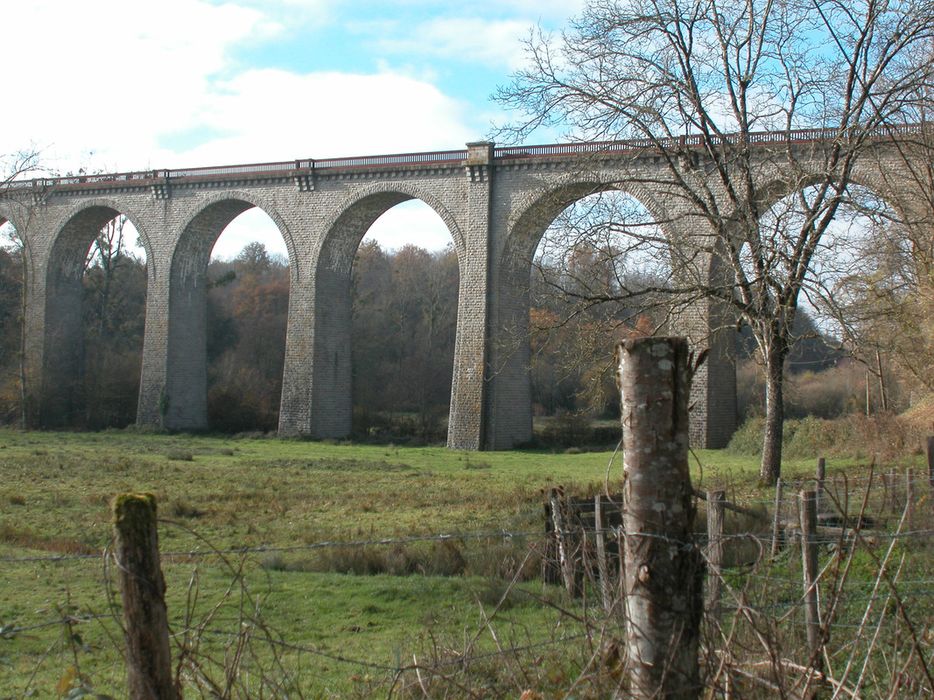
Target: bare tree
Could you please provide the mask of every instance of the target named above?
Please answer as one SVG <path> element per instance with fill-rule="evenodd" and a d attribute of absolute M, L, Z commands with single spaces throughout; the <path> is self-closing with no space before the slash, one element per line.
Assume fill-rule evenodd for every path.
<path fill-rule="evenodd" d="M 889 128 L 907 123 L 920 86 L 931 84 L 932 63 L 917 60 L 920 48 L 929 46 L 934 34 L 934 13 L 929 2 L 918 0 L 784 0 L 695 0 L 687 4 L 665 0 L 591 0 L 580 17 L 558 38 L 534 35 L 527 45 L 529 66 L 498 94 L 504 105 L 522 110 L 528 117 L 499 132 L 521 138 L 541 126 L 562 126 L 584 139 L 637 138 L 660 154 L 666 174 L 644 183 L 664 197 L 671 220 L 658 223 L 692 241 L 694 254 L 672 258 L 673 280 L 663 289 L 619 289 L 589 296 L 589 300 L 617 302 L 637 294 L 664 292 L 682 306 L 708 300 L 751 327 L 767 377 L 766 423 L 761 466 L 761 480 L 773 484 L 780 474 L 783 421 L 783 366 L 791 347 L 794 318 L 822 240 L 852 186 L 856 163 Z M 756 146 L 756 132 L 766 130 L 785 134 L 768 147 Z M 669 245 L 650 236 L 643 245 L 667 256 Z M 810 147 L 801 144 L 799 129 L 820 129 Z"/>
<path fill-rule="evenodd" d="M 845 343 L 878 379 L 884 407 L 886 395 L 892 388 L 886 385 L 886 377 L 893 374 L 908 390 L 923 393 L 934 392 L 934 125 L 930 124 L 934 95 L 927 95 L 923 108 L 917 112 L 916 122 L 922 125 L 915 138 L 899 144 L 901 182 L 891 181 L 891 204 L 881 202 L 870 193 L 863 193 L 850 206 L 865 222 L 851 237 L 846 248 L 848 253 L 825 282 L 826 293 L 819 298 L 817 305 L 820 311 L 834 323 Z"/>
<path fill-rule="evenodd" d="M 118 270 L 130 259 L 126 247 L 127 242 L 124 230 L 127 217 L 119 215 L 104 225 L 90 246 L 85 262 L 85 272 L 96 267 L 100 272 L 99 278 L 93 282 L 93 293 L 96 298 L 97 336 L 103 338 L 108 332 L 107 323 L 114 281 Z"/>

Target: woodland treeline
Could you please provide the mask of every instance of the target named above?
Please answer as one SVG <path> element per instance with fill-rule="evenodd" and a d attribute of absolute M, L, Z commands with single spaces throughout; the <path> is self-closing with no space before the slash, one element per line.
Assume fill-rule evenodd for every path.
<path fill-rule="evenodd" d="M 353 313 L 354 430 L 357 438 L 412 437 L 427 441 L 443 441 L 450 398 L 457 311 L 458 264 L 452 247 L 434 253 L 412 245 L 393 251 L 383 250 L 376 241 L 365 240 L 356 255 L 352 277 Z M 598 249 L 582 244 L 559 262 L 540 257 L 533 269 L 531 291 L 532 394 L 536 416 L 580 416 L 613 419 L 619 411 L 613 376 L 612 349 L 616 341 L 631 334 L 650 334 L 665 325 L 658 299 L 649 295 L 636 304 L 595 305 L 581 310 L 572 298 L 574 289 L 608 284 L 615 272 Z M 277 425 L 288 307 L 289 275 L 287 263 L 257 242 L 249 244 L 233 259 L 208 264 L 208 408 L 211 430 L 231 433 L 275 431 Z M 84 359 L 79 402 L 70 416 L 71 427 L 81 429 L 121 428 L 135 420 L 144 326 L 146 291 L 146 262 L 126 245 L 119 219 L 106 227 L 90 249 L 84 279 Z M 800 314 L 800 339 L 789 362 L 791 385 L 800 391 L 791 390 L 790 414 L 836 415 L 859 408 L 863 396 L 862 369 L 848 370 L 841 353 L 824 340 L 806 314 Z M 13 425 L 20 419 L 20 347 L 22 258 L 16 246 L 0 249 L 0 420 Z M 762 381 L 752 357 L 754 346 L 748 335 L 740 337 L 740 417 L 761 411 Z M 632 287 L 661 285 L 664 281 L 644 272 L 625 281 Z M 837 376 L 835 391 L 812 392 L 808 387 Z"/>

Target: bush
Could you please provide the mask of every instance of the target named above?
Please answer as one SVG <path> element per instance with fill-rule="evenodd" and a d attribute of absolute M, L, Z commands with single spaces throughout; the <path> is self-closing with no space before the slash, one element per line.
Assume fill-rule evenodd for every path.
<path fill-rule="evenodd" d="M 857 414 L 831 420 L 813 417 L 785 421 L 783 437 L 783 455 L 787 457 L 850 456 L 875 455 L 886 460 L 912 453 L 923 443 L 923 431 L 905 419 L 887 413 L 868 417 Z M 726 449 L 737 454 L 760 455 L 764 430 L 764 419 L 760 417 L 749 418 L 736 432 Z"/>
<path fill-rule="evenodd" d="M 455 540 L 444 540 L 436 542 L 388 546 L 342 546 L 325 548 L 319 551 L 313 559 L 296 568 L 310 571 L 329 572 L 358 575 L 408 575 L 417 574 L 435 576 L 457 576 L 465 573 L 466 565 L 462 543 Z"/>
<path fill-rule="evenodd" d="M 765 422 L 762 417 L 754 415 L 743 422 L 733 435 L 727 447 L 728 451 L 733 453 L 747 455 L 757 455 L 761 454 Z"/>
<path fill-rule="evenodd" d="M 447 407 L 436 406 L 430 407 L 423 412 L 401 413 L 380 412 L 368 410 L 364 407 L 355 406 L 353 410 L 353 434 L 355 441 L 381 444 L 391 442 L 413 446 L 420 446 L 428 444 L 444 444 L 447 436 Z"/>

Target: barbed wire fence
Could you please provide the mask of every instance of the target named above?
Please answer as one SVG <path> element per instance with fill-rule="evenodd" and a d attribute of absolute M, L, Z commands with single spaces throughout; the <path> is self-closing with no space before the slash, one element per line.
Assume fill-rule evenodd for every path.
<path fill-rule="evenodd" d="M 505 675 L 507 665 L 533 689 L 536 680 L 516 670 L 550 652 L 589 649 L 579 683 L 594 685 L 594 676 L 604 674 L 603 683 L 617 682 L 624 660 L 613 657 L 625 616 L 625 596 L 620 595 L 618 546 L 626 533 L 572 516 L 563 529 L 512 530 L 491 530 L 341 541 L 333 540 L 286 546 L 203 547 L 160 553 L 167 566 L 191 566 L 193 596 L 199 567 L 204 561 L 226 569 L 235 583 L 225 593 L 226 606 L 215 603 L 207 617 L 197 618 L 192 608 L 170 627 L 175 657 L 187 659 L 183 683 L 207 696 L 248 697 L 257 687 L 234 689 L 244 675 L 230 672 L 233 661 L 239 673 L 248 667 L 265 682 L 267 696 L 289 684 L 299 688 L 298 670 L 288 668 L 282 654 L 337 663 L 356 673 L 378 675 L 370 687 L 418 697 L 442 684 L 470 686 L 470 669 L 493 661 Z M 934 538 L 931 482 L 908 471 L 895 478 L 873 474 L 855 479 L 835 473 L 824 480 L 818 524 L 813 536 L 804 544 L 799 524 L 800 490 L 813 489 L 818 479 L 787 481 L 780 487 L 782 499 L 747 499 L 731 505 L 721 533 L 698 532 L 692 542 L 668 542 L 674 546 L 695 546 L 707 555 L 708 609 L 705 619 L 707 681 L 719 696 L 743 696 L 742 684 L 768 692 L 781 688 L 781 679 L 792 675 L 831 687 L 839 697 L 923 697 L 930 692 L 934 625 Z M 487 547 L 491 542 L 513 546 L 520 561 L 503 595 L 528 597 L 559 612 L 563 631 L 549 630 L 544 639 L 516 641 L 483 648 L 475 642 L 456 649 L 439 641 L 426 653 L 407 662 L 363 658 L 281 635 L 261 614 L 263 607 L 247 585 L 246 566 L 262 567 L 266 556 L 456 543 L 460 547 L 471 542 Z M 53 616 L 0 621 L 0 640 L 9 655 L 17 640 L 59 630 L 59 654 L 74 655 L 71 645 L 77 630 L 95 624 L 109 627 L 114 648 L 122 647 L 122 631 L 113 582 L 114 554 L 109 550 L 97 555 L 0 556 L 3 569 L 37 564 L 76 567 L 76 578 L 96 570 L 104 573 L 107 606 L 98 611 L 61 608 Z M 563 566 L 554 553 L 563 540 L 576 580 L 576 597 L 548 598 L 520 583 L 515 573 L 536 558 L 542 571 Z M 799 558 L 803 544 L 819 550 L 820 569 L 813 584 L 819 598 L 821 664 L 811 664 L 800 653 L 807 648 L 806 590 Z M 782 512 L 779 551 L 774 552 L 773 512 Z M 715 580 L 723 597 L 714 613 L 708 596 Z M 858 577 L 844 571 L 859 557 L 864 570 Z M 721 544 L 720 561 L 710 561 L 711 542 Z M 603 537 L 606 561 L 597 561 L 597 539 Z M 603 494 L 603 517 L 617 502 Z M 161 527 L 187 527 L 175 521 L 163 520 Z M 242 648 L 234 662 L 224 650 Z M 715 501 L 698 499 L 703 511 Z M 21 697 L 35 688 L 23 687 Z"/>
<path fill-rule="evenodd" d="M 740 697 L 925 698 L 934 696 L 934 441 L 928 440 L 929 474 L 871 467 L 855 477 L 840 470 L 829 474 L 822 458 L 812 478 L 778 481 L 772 498 L 748 497 L 732 483 L 692 490 L 684 468 L 692 530 L 673 536 L 667 530 L 624 527 L 634 501 L 609 489 L 582 499 L 554 488 L 545 495 L 540 528 L 428 534 L 269 546 L 214 547 L 208 538 L 180 521 L 158 520 L 159 527 L 183 528 L 195 547 L 159 551 L 154 497 L 129 493 L 114 500 L 115 543 L 99 554 L 0 556 L 1 568 L 56 566 L 85 583 L 99 571 L 100 607 L 80 609 L 67 600 L 49 610 L 0 621 L 0 663 L 23 663 L 16 645 L 26 640 L 39 650 L 25 684 L 10 697 L 34 696 L 48 690 L 37 685 L 43 665 L 67 668 L 54 691 L 63 698 L 100 697 L 81 665 L 95 655 L 107 657 L 120 676 L 125 667 L 130 697 L 178 698 L 182 694 L 213 698 L 318 697 L 327 692 L 314 684 L 326 665 L 338 664 L 354 674 L 339 692 L 360 697 L 523 697 L 648 697 L 634 679 L 633 637 L 649 638 L 634 611 L 660 589 L 673 597 L 695 595 L 700 576 L 706 586 L 698 620 L 698 677 L 690 679 L 692 696 Z M 463 553 L 469 548 L 495 554 L 484 575 L 500 583 L 489 600 L 477 600 L 477 617 L 455 635 L 426 626 L 420 641 L 383 658 L 283 633 L 273 620 L 275 587 L 263 584 L 277 570 L 393 573 L 429 577 L 467 573 Z M 681 579 L 656 581 L 653 569 L 627 570 L 628 553 L 647 549 L 663 557 L 700 563 Z M 162 563 L 187 573 L 187 585 L 175 609 L 167 613 Z M 535 606 L 538 624 L 515 624 L 505 613 L 516 598 Z M 677 667 L 678 639 L 653 661 L 663 677 Z M 80 630 L 97 624 L 107 644 L 89 649 Z M 223 582 L 219 591 L 201 585 L 205 571 Z M 315 557 L 310 566 L 293 568 L 287 557 Z"/>
<path fill-rule="evenodd" d="M 529 700 L 545 693 L 602 697 L 678 695 L 810 697 L 819 691 L 834 697 L 925 697 L 934 694 L 931 654 L 934 612 L 930 565 L 934 558 L 934 441 L 928 440 L 928 477 L 869 468 L 867 475 L 828 474 L 822 458 L 812 479 L 777 482 L 773 499 L 743 498 L 730 483 L 701 491 L 692 486 L 687 466 L 688 394 L 696 363 L 684 339 L 628 339 L 617 348 L 626 458 L 622 494 L 602 493 L 578 500 L 556 488 L 546 494 L 541 528 L 530 531 L 492 530 L 275 546 L 216 547 L 196 530 L 176 521 L 157 521 L 154 495 L 124 494 L 113 501 L 114 542 L 99 555 L 103 610 L 81 609 L 68 600 L 54 606 L 54 617 L 0 621 L 0 641 L 12 643 L 58 629 L 61 637 L 45 646 L 21 693 L 34 695 L 40 667 L 55 655 L 72 661 L 55 688 L 59 696 L 79 698 L 94 693 L 82 667 L 82 625 L 100 625 L 114 664 L 123 666 L 130 697 L 175 699 L 184 691 L 208 697 L 299 697 L 322 690 L 307 683 L 308 662 L 342 664 L 363 674 L 351 688 L 368 697 L 378 693 L 407 697 L 518 695 Z M 289 568 L 281 557 L 311 555 L 319 561 L 307 570 L 435 576 L 464 574 L 464 548 L 494 549 L 504 561 L 488 573 L 504 584 L 489 601 L 477 600 L 480 618 L 456 639 L 429 628 L 425 644 L 394 653 L 391 660 L 286 635 L 269 622 L 275 588 L 256 581 L 255 572 Z M 3 568 L 55 565 L 79 570 L 95 558 L 79 554 L 0 558 Z M 188 584 L 169 615 L 162 562 L 189 569 Z M 516 627 L 501 615 L 513 595 L 537 604 L 537 623 Z M 183 528 L 195 547 L 159 552 L 158 525 Z M 202 564 L 224 582 L 208 601 L 201 585 Z M 540 589 L 524 583 L 536 567 L 544 583 Z M 388 550 L 394 557 L 371 556 Z"/>

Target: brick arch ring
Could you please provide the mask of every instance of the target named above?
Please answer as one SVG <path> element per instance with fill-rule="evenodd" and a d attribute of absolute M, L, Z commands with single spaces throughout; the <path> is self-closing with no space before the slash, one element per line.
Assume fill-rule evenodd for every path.
<path fill-rule="evenodd" d="M 331 242 L 335 234 L 336 224 L 357 205 L 376 195 L 385 194 L 397 194 L 421 201 L 432 209 L 446 225 L 453 240 L 458 259 L 459 265 L 463 266 L 466 253 L 466 246 L 462 232 L 455 218 L 447 207 L 439 198 L 420 187 L 399 183 L 375 183 L 359 189 L 342 199 L 331 211 L 327 219 L 329 223 L 325 234 L 319 244 L 318 259 L 321 260 L 321 253 Z"/>
<path fill-rule="evenodd" d="M 272 203 L 252 193 L 241 190 L 230 190 L 216 193 L 198 200 L 196 208 L 187 214 L 180 228 L 181 232 L 171 256 L 173 260 L 177 251 L 181 246 L 190 225 L 203 213 L 216 204 L 227 202 L 241 201 L 261 211 L 269 217 L 276 226 L 285 243 L 289 259 L 290 275 L 293 282 L 298 279 L 300 271 L 300 260 L 297 254 L 293 236 L 289 227 Z"/>
<path fill-rule="evenodd" d="M 506 241 L 503 251 L 503 260 L 530 260 L 544 232 L 560 212 L 589 195 L 614 191 L 632 197 L 649 212 L 655 222 L 665 221 L 666 216 L 663 208 L 651 195 L 649 190 L 635 181 L 626 181 L 619 178 L 601 178 L 590 175 L 586 177 L 574 173 L 562 175 L 549 184 L 522 198 L 515 208 L 515 214 L 509 217 Z M 665 230 L 664 223 L 656 223 L 659 227 Z M 566 203 L 561 193 L 568 194 Z M 540 228 L 541 233 L 533 233 Z"/>
<path fill-rule="evenodd" d="M 92 208 L 104 208 L 112 210 L 125 217 L 135 228 L 146 253 L 147 277 L 150 282 L 154 279 L 157 265 L 156 257 L 153 252 L 151 235 L 144 223 L 145 218 L 131 208 L 108 198 L 95 198 L 83 201 L 78 205 L 71 207 L 60 219 L 55 229 L 50 248 L 50 253 L 56 249 L 61 235 L 70 222 L 82 213 Z"/>

